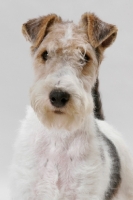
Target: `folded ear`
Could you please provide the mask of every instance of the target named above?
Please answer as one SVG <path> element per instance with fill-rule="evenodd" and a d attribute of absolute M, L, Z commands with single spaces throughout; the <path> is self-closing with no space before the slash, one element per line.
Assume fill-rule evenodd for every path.
<path fill-rule="evenodd" d="M 100 47 L 103 50 L 108 47 L 113 43 L 115 39 L 117 34 L 117 30 L 116 26 L 112 25 L 113 24 L 109 24 L 105 22 L 104 22 L 98 18 L 95 14 L 91 13 L 86 13 L 82 15 L 81 21 L 82 25 L 83 25 L 87 28 L 87 32 L 88 34 L 89 40 L 91 44 L 94 48 Z"/>
<path fill-rule="evenodd" d="M 26 39 L 30 41 L 32 43 L 37 43 L 35 44 L 36 48 L 40 45 L 40 44 L 46 35 L 49 27 L 53 24 L 57 22 L 60 22 L 61 20 L 61 18 L 54 14 L 49 14 L 51 15 L 44 16 L 34 19 L 29 20 L 28 22 L 22 25 L 22 32 Z"/>

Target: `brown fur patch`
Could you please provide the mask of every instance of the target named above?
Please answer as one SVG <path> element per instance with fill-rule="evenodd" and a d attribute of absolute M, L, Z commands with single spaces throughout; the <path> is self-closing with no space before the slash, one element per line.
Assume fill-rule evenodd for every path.
<path fill-rule="evenodd" d="M 86 13 L 82 15 L 82 22 L 87 28 L 89 40 L 92 46 L 95 48 L 99 46 L 104 50 L 106 48 L 112 44 L 115 39 L 117 34 L 117 30 L 116 26 L 112 25 L 113 24 L 109 24 L 105 22 L 104 22 L 97 17 L 97 16 L 92 13 Z"/>
<path fill-rule="evenodd" d="M 36 76 L 38 73 L 38 79 L 52 73 L 65 66 L 69 63 L 70 67 L 76 68 L 77 73 L 82 70 L 81 76 L 89 76 L 94 77 L 94 74 L 97 73 L 98 67 L 97 59 L 96 58 L 95 51 L 91 46 L 89 43 L 87 35 L 85 30 L 82 28 L 71 23 L 70 22 L 66 23 L 60 22 L 62 23 L 57 23 L 50 27 L 49 30 L 49 35 L 48 33 L 41 44 L 34 54 L 35 58 L 34 60 L 35 72 Z M 65 37 L 68 28 L 69 31 L 69 26 L 70 26 L 72 30 L 72 34 L 70 38 L 71 39 L 66 40 Z M 48 57 L 47 61 L 43 60 L 42 55 L 46 50 L 48 53 Z M 86 53 L 90 58 L 89 62 L 84 62 L 84 60 L 83 58 Z M 82 65 L 82 60 L 84 63 Z"/>
<path fill-rule="evenodd" d="M 22 26 L 22 32 L 26 38 L 27 39 L 34 44 L 33 45 L 31 48 L 32 50 L 33 51 L 38 48 L 38 47 L 48 32 L 48 28 L 53 24 L 57 22 L 61 22 L 61 18 L 54 14 L 50 14 L 50 15 L 45 16 L 30 20 Z"/>

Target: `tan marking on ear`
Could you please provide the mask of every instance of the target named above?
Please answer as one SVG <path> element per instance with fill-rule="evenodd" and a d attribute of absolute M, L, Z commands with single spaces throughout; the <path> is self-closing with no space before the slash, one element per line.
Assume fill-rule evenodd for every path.
<path fill-rule="evenodd" d="M 116 26 L 112 25 L 113 24 L 109 24 L 105 22 L 104 22 L 98 18 L 95 14 L 91 13 L 86 13 L 82 15 L 81 22 L 87 29 L 87 33 L 88 33 L 89 40 L 92 46 L 95 48 L 99 47 L 103 49 L 103 50 L 108 47 L 113 43 L 115 39 L 117 34 L 117 30 Z"/>
<path fill-rule="evenodd" d="M 55 23 L 58 23 L 62 21 L 61 18 L 54 14 L 50 14 L 50 15 L 45 16 L 29 20 L 27 23 L 23 24 L 22 28 L 22 32 L 26 39 L 30 41 L 33 44 L 31 48 L 32 48 L 32 52 L 33 51 L 38 48 L 38 47 L 48 32 L 48 28 Z"/>

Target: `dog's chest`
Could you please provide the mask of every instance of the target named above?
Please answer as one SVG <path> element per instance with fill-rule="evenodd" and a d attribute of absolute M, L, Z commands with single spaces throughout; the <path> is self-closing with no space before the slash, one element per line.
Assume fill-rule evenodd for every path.
<path fill-rule="evenodd" d="M 76 139 L 72 142 L 70 140 L 67 144 L 62 141 L 48 140 L 42 141 L 41 145 L 39 147 L 38 145 L 37 154 L 37 163 L 38 179 L 37 181 L 38 185 L 43 184 L 42 188 L 46 187 L 47 188 L 46 193 L 52 197 L 52 195 L 57 196 L 57 199 L 76 199 L 77 193 L 78 190 L 80 194 L 85 193 L 90 184 L 93 190 L 93 180 L 95 180 L 94 175 L 95 177 L 95 173 L 90 173 L 94 168 L 95 162 L 93 163 L 89 157 L 89 152 L 90 148 L 86 141 L 82 138 L 78 138 L 74 138 Z M 39 186 L 35 187 L 40 190 Z M 87 194 L 90 191 L 88 190 Z"/>
<path fill-rule="evenodd" d="M 58 189 L 59 191 L 63 189 L 63 190 L 70 189 L 71 184 L 75 182 L 76 182 L 73 172 L 74 172 L 74 165 L 78 165 L 77 164 L 78 161 L 74 160 L 74 158 L 72 158 L 71 153 L 70 151 L 62 147 L 58 148 L 51 148 L 51 146 L 47 152 L 47 158 L 45 166 L 45 170 L 46 174 L 50 176 L 52 175 L 51 179 L 52 181 Z"/>

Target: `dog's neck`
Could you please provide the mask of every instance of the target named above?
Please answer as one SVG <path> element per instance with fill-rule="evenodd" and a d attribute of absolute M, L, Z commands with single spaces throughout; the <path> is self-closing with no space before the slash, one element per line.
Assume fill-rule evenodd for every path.
<path fill-rule="evenodd" d="M 93 114 L 89 114 L 85 119 L 80 127 L 75 130 L 65 130 L 61 129 L 49 128 L 45 127 L 40 121 L 32 108 L 31 107 L 28 109 L 27 116 L 27 120 L 31 123 L 32 120 L 32 129 L 34 133 L 38 135 L 37 137 L 42 138 L 42 142 L 44 141 L 45 144 L 45 140 L 53 142 L 64 145 L 68 146 L 69 144 L 75 140 L 80 142 L 80 140 L 83 146 L 85 142 L 89 144 L 96 136 L 97 127 L 96 127 L 94 115 Z"/>
<path fill-rule="evenodd" d="M 92 138 L 93 136 L 95 137 L 96 130 L 95 119 L 92 113 L 91 115 L 89 115 L 85 118 L 80 127 L 78 127 L 78 124 L 77 126 L 78 128 L 73 130 L 66 130 L 62 128 L 63 129 L 58 129 L 54 127 L 53 129 L 51 128 L 52 129 L 47 129 L 47 133 L 51 138 L 52 139 L 56 140 L 57 141 L 61 140 L 63 142 L 68 142 L 74 140 L 76 138 Z"/>

